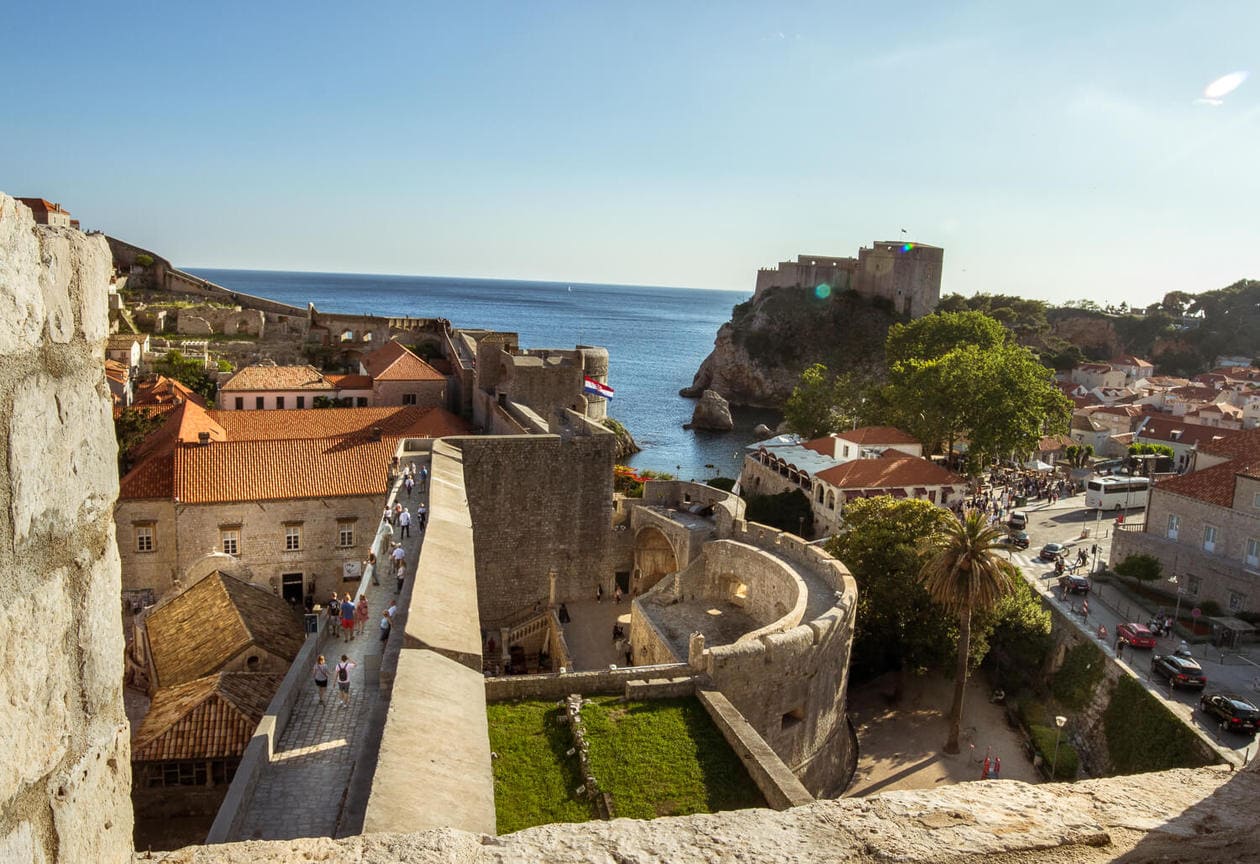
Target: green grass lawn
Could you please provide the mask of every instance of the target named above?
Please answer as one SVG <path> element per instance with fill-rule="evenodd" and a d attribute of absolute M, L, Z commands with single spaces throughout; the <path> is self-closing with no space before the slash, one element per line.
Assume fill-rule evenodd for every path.
<path fill-rule="evenodd" d="M 592 770 L 602 790 L 611 793 L 615 817 L 643 818 L 765 806 L 764 799 L 699 702 L 691 698 L 622 703 L 617 697 L 599 697 L 588 702 L 582 712 L 589 740 Z M 494 703 L 488 706 L 491 746 L 498 755 L 494 768 L 498 832 L 506 833 L 549 822 L 584 821 L 594 817 L 593 809 L 573 792 L 581 784 L 576 757 L 564 756 L 572 742 L 566 725 L 558 723 L 559 710 L 553 702 Z"/>

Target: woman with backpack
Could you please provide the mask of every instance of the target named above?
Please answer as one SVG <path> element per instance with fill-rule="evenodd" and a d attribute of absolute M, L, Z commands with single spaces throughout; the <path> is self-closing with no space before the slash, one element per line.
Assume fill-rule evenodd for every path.
<path fill-rule="evenodd" d="M 349 660 L 347 655 L 343 654 L 340 661 L 335 668 L 335 675 L 337 683 L 338 691 L 342 706 L 346 708 L 349 704 L 350 694 L 350 680 L 349 676 L 350 670 L 357 666 L 356 662 Z"/>

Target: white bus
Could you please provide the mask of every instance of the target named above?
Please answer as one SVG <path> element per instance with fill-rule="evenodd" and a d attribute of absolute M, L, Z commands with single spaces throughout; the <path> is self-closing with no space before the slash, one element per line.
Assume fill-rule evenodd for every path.
<path fill-rule="evenodd" d="M 1146 506 L 1151 482 L 1149 477 L 1101 477 L 1087 482 L 1085 505 L 1087 509 L 1117 510 Z"/>

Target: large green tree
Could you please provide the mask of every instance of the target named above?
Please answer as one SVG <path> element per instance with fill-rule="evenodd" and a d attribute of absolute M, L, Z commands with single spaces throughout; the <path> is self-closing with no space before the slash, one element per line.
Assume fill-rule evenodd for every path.
<path fill-rule="evenodd" d="M 172 350 L 153 364 L 153 369 L 159 374 L 177 380 L 196 392 L 210 403 L 214 400 L 217 390 L 217 382 L 215 377 L 207 371 L 202 361 L 186 357 L 177 350 Z"/>
<path fill-rule="evenodd" d="M 805 370 L 798 384 L 784 406 L 784 418 L 789 429 L 806 439 L 814 439 L 862 423 L 872 422 L 878 416 L 879 402 L 878 386 L 853 374 L 832 375 L 824 364 L 814 364 Z"/>
<path fill-rule="evenodd" d="M 921 500 L 881 497 L 855 500 L 844 507 L 845 530 L 829 539 L 826 549 L 846 565 L 857 581 L 857 613 L 851 663 L 856 677 L 865 679 L 892 670 L 898 671 L 897 690 L 901 690 L 905 671 L 940 666 L 950 655 L 954 638 L 953 621 L 941 615 L 917 577 L 925 561 L 925 540 L 937 534 L 951 517 L 947 511 Z"/>
<path fill-rule="evenodd" d="M 1067 432 L 1072 404 L 1054 384 L 1052 372 L 1040 363 L 1029 349 L 1016 344 L 999 322 L 978 312 L 933 314 L 890 329 L 886 346 L 889 374 L 883 396 L 894 421 L 920 439 L 930 452 L 943 446 L 950 453 L 958 440 L 966 436 L 971 464 L 978 469 L 989 460 L 1032 451 L 1042 435 Z"/>
<path fill-rule="evenodd" d="M 921 582 L 934 601 L 956 616 L 958 621 L 957 661 L 954 694 L 949 717 L 950 727 L 944 750 L 948 753 L 958 753 L 965 688 L 968 678 L 972 615 L 990 611 L 1006 596 L 1014 592 L 1020 578 L 1014 564 L 1003 555 L 997 540 L 1005 533 L 1003 528 L 990 524 L 985 513 L 972 510 L 965 513 L 961 519 L 949 518 L 941 529 L 929 537 L 929 555 L 919 574 Z"/>

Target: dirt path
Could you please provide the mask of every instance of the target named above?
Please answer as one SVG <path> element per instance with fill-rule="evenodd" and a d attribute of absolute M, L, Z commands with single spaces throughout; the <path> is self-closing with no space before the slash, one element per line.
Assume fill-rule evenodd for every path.
<path fill-rule="evenodd" d="M 989 690 L 983 681 L 969 681 L 963 716 L 962 753 L 947 756 L 942 749 L 948 730 L 947 712 L 952 699 L 953 681 L 933 675 L 908 678 L 902 700 L 894 706 L 888 702 L 895 681 L 888 675 L 850 691 L 849 710 L 859 738 L 859 759 L 853 781 L 843 797 L 859 797 L 882 791 L 933 788 L 941 785 L 981 779 L 985 754 L 1001 758 L 1001 779 L 1042 782 L 1024 751 L 1019 734 L 1007 724 L 1004 709 L 989 702 Z"/>

